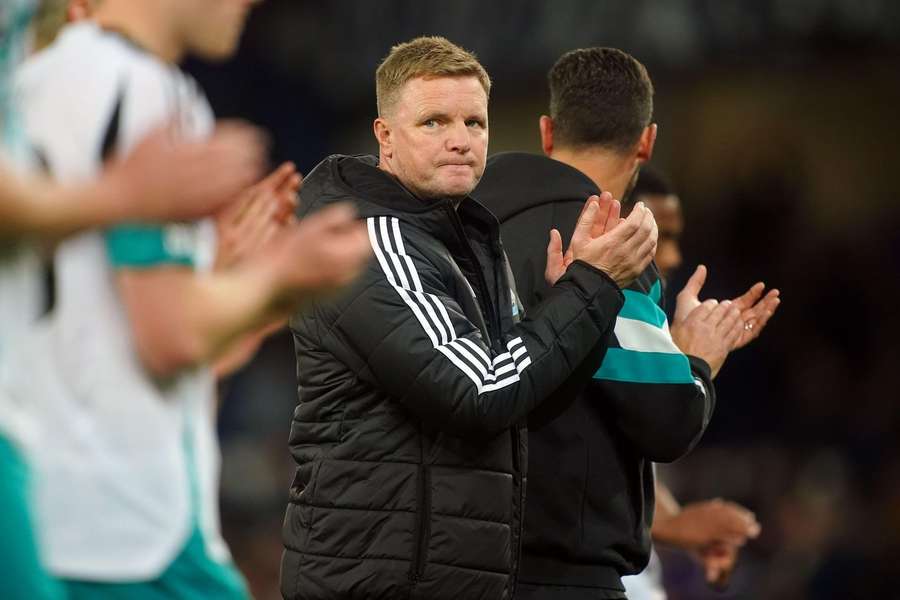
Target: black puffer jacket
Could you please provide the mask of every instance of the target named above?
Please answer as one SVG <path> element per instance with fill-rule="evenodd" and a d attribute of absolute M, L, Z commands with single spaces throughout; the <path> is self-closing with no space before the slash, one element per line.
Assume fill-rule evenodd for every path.
<path fill-rule="evenodd" d="M 307 212 L 336 201 L 353 201 L 367 223 L 375 258 L 360 280 L 340 296 L 318 304 L 291 322 L 297 352 L 300 401 L 291 427 L 290 446 L 298 465 L 283 529 L 282 593 L 288 598 L 332 600 L 342 598 L 507 599 L 519 553 L 527 451 L 523 418 L 554 391 L 610 331 L 624 297 L 607 276 L 583 263 L 574 264 L 540 307 L 521 320 L 495 218 L 477 202 L 466 198 L 456 211 L 451 200 L 418 200 L 378 167 L 374 157 L 332 157 L 318 166 L 305 180 L 301 204 Z"/>

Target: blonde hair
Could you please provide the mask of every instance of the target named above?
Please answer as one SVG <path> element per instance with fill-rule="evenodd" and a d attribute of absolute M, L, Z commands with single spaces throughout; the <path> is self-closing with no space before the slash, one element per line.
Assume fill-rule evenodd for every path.
<path fill-rule="evenodd" d="M 376 72 L 376 102 L 379 116 L 384 116 L 385 112 L 390 110 L 396 101 L 399 91 L 408 81 L 420 77 L 442 77 L 475 76 L 489 96 L 491 81 L 485 69 L 478 61 L 475 55 L 439 36 L 423 36 L 395 46 L 381 63 Z"/>

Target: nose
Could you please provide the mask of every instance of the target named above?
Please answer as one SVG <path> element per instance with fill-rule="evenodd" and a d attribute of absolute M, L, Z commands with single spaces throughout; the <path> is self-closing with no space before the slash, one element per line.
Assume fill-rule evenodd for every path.
<path fill-rule="evenodd" d="M 470 130 L 464 122 L 454 122 L 452 126 L 447 128 L 447 136 L 445 140 L 445 147 L 448 151 L 463 154 L 467 153 L 471 149 Z"/>

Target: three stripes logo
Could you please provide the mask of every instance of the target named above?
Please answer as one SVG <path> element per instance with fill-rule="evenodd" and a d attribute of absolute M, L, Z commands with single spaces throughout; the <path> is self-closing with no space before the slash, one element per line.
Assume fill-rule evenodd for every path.
<path fill-rule="evenodd" d="M 425 292 L 413 260 L 406 252 L 400 229 L 399 220 L 395 217 L 369 217 L 367 221 L 369 239 L 378 262 L 388 281 L 412 312 L 434 347 L 472 380 L 479 394 L 500 389 L 519 381 L 519 376 L 532 362 L 521 336 L 506 341 L 506 351 L 496 356 L 490 356 L 477 331 L 461 336 L 457 335 L 445 305 L 435 294 Z"/>

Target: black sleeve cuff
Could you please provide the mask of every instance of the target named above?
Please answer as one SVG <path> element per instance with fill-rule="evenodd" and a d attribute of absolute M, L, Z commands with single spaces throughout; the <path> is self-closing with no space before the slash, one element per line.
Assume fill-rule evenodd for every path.
<path fill-rule="evenodd" d="M 572 282 L 582 293 L 592 309 L 598 310 L 600 318 L 605 321 L 612 315 L 614 321 L 616 316 L 621 309 L 625 300 L 624 295 L 618 285 L 604 272 L 592 266 L 585 262 L 577 260 L 570 265 L 560 281 Z"/>

